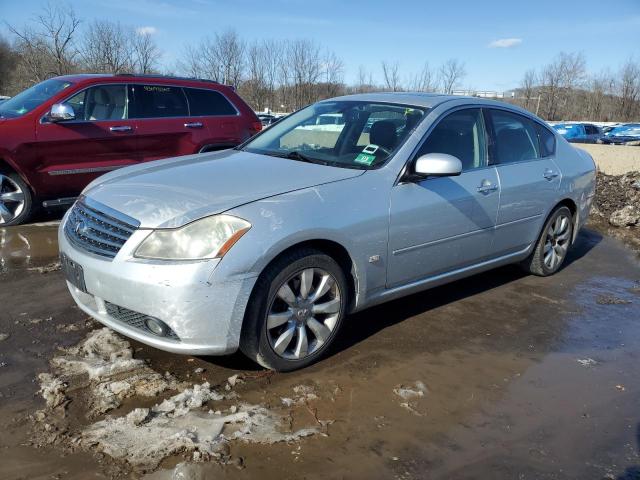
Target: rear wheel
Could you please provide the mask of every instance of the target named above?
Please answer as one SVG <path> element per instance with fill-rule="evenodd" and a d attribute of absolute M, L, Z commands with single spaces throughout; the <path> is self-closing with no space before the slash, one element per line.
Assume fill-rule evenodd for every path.
<path fill-rule="evenodd" d="M 268 267 L 259 279 L 247 309 L 241 340 L 241 350 L 249 357 L 264 367 L 279 371 L 289 371 L 305 367 L 319 359 L 331 345 L 341 325 L 346 310 L 348 290 L 344 273 L 335 260 L 321 252 L 310 249 L 301 249 L 285 255 Z"/>
<path fill-rule="evenodd" d="M 17 173 L 13 172 L 4 172 L 0 171 L 0 227 L 22 224 L 31 216 L 33 208 L 33 197 L 30 189 Z"/>
<path fill-rule="evenodd" d="M 573 235 L 573 216 L 568 207 L 560 206 L 554 210 L 548 219 L 537 242 L 534 250 L 528 258 L 521 263 L 522 268 L 529 273 L 540 276 L 548 276 L 557 272 L 561 267 L 565 260 Z"/>

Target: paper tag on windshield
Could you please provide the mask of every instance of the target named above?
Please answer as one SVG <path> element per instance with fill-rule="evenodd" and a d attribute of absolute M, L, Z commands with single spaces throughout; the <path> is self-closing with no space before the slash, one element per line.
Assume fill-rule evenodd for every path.
<path fill-rule="evenodd" d="M 379 147 L 378 145 L 372 144 L 368 144 L 362 151 L 362 153 L 372 155 L 374 155 L 377 151 Z"/>
<path fill-rule="evenodd" d="M 361 153 L 354 159 L 355 163 L 363 164 L 368 166 L 372 164 L 375 160 L 376 159 L 375 155 L 373 155 L 366 153 Z"/>

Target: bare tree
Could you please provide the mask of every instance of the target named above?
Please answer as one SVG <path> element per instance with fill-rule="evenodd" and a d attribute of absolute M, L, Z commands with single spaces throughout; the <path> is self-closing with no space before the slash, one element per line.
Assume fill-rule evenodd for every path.
<path fill-rule="evenodd" d="M 419 74 L 415 75 L 410 83 L 412 90 L 426 92 L 435 92 L 438 88 L 436 76 L 434 72 L 431 68 L 428 62 L 425 62 L 422 69 Z"/>
<path fill-rule="evenodd" d="M 281 67 L 286 46 L 283 41 L 275 40 L 264 40 L 263 44 L 265 67 L 265 79 L 267 94 L 266 102 L 268 107 L 272 109 L 278 109 L 279 105 L 276 96 L 276 91 L 278 87 L 278 81 L 281 70 Z"/>
<path fill-rule="evenodd" d="M 640 101 L 640 64 L 630 57 L 623 65 L 618 73 L 617 92 L 619 100 L 618 114 L 621 120 L 631 120 L 639 108 L 638 104 Z"/>
<path fill-rule="evenodd" d="M 562 117 L 568 106 L 572 91 L 579 87 L 583 86 L 586 73 L 586 62 L 583 53 L 569 53 L 561 52 L 552 62 L 544 67 L 541 72 L 540 77 L 542 93 L 546 105 L 545 112 L 545 118 L 549 120 L 556 120 Z"/>
<path fill-rule="evenodd" d="M 229 30 L 221 34 L 216 34 L 213 49 L 213 54 L 220 70 L 220 79 L 223 83 L 237 86 L 241 82 L 244 68 L 244 55 L 246 47 L 245 43 L 239 36 L 235 30 Z"/>
<path fill-rule="evenodd" d="M 246 64 L 247 76 L 241 87 L 241 91 L 256 110 L 260 110 L 265 107 L 266 99 L 268 94 L 267 79 L 267 57 L 264 45 L 256 41 L 247 47 L 246 54 Z"/>
<path fill-rule="evenodd" d="M 362 65 L 360 65 L 358 71 L 357 82 L 355 86 L 355 93 L 366 93 L 374 91 L 376 89 L 373 80 L 373 74 Z"/>
<path fill-rule="evenodd" d="M 7 24 L 7 28 L 14 34 L 17 40 L 16 45 L 20 57 L 19 68 L 25 84 L 41 81 L 51 76 L 67 74 L 75 70 L 75 60 L 77 52 L 74 42 L 80 22 L 71 6 L 63 4 L 49 3 L 43 8 L 42 12 L 34 17 L 30 24 L 20 28 Z"/>
<path fill-rule="evenodd" d="M 153 37 L 151 32 L 141 30 L 137 30 L 132 33 L 131 42 L 133 57 L 133 64 L 136 72 L 144 74 L 153 73 L 156 69 L 159 63 L 161 57 L 161 53 Z"/>
<path fill-rule="evenodd" d="M 204 78 L 201 57 L 202 54 L 200 48 L 194 46 L 190 44 L 185 47 L 185 48 L 176 64 L 176 70 L 187 76 L 195 78 Z"/>
<path fill-rule="evenodd" d="M 0 37 L 0 94 L 5 95 L 11 92 L 11 85 L 12 85 L 15 67 L 19 59 L 17 54 L 8 41 L 7 41 L 2 37 Z"/>
<path fill-rule="evenodd" d="M 382 66 L 383 76 L 384 80 L 386 89 L 394 92 L 402 90 L 400 83 L 399 70 L 399 66 L 398 61 L 392 64 L 386 61 L 382 61 Z"/>
<path fill-rule="evenodd" d="M 607 112 L 605 112 L 607 97 L 612 94 L 614 85 L 614 78 L 608 70 L 604 70 L 598 74 L 592 75 L 588 81 L 588 88 L 586 94 L 586 106 L 580 108 L 585 115 L 586 119 L 598 120 L 610 117 Z"/>
<path fill-rule="evenodd" d="M 315 98 L 315 94 L 314 90 L 316 85 L 322 78 L 322 59 L 319 46 L 311 40 L 300 39 L 292 41 L 288 44 L 285 69 L 290 69 L 290 75 L 285 74 L 284 78 L 290 85 L 293 107 L 297 109 L 313 102 Z"/>
<path fill-rule="evenodd" d="M 521 82 L 521 88 L 523 96 L 525 101 L 524 108 L 529 109 L 532 100 L 535 93 L 535 89 L 537 80 L 537 76 L 534 68 L 526 71 Z"/>
<path fill-rule="evenodd" d="M 454 90 L 461 82 L 466 75 L 465 64 L 456 59 L 449 59 L 440 67 L 439 71 L 440 83 L 442 91 L 447 94 L 452 94 Z"/>
<path fill-rule="evenodd" d="M 132 30 L 116 22 L 101 20 L 92 23 L 87 30 L 81 50 L 85 66 L 89 71 L 108 73 L 119 73 L 132 72 L 134 68 L 134 48 L 132 44 Z"/>
<path fill-rule="evenodd" d="M 324 60 L 324 77 L 325 89 L 324 96 L 329 97 L 337 96 L 343 88 L 344 74 L 344 63 L 333 51 L 327 51 Z"/>

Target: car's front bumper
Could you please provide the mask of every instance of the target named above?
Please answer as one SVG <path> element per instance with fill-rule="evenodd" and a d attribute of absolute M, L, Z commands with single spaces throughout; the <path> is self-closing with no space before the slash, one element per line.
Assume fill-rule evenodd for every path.
<path fill-rule="evenodd" d="M 174 353 L 219 355 L 231 353 L 237 350 L 245 308 L 256 278 L 250 275 L 231 278 L 218 278 L 216 267 L 219 260 L 196 262 L 169 262 L 147 261 L 133 258 L 133 251 L 149 231 L 136 231 L 126 243 L 114 259 L 105 259 L 79 249 L 70 244 L 63 231 L 66 215 L 61 224 L 58 236 L 60 252 L 82 267 L 88 295 L 67 282 L 71 295 L 82 310 L 103 324 L 126 336 L 151 346 Z M 107 303 L 161 320 L 173 330 L 179 339 L 156 336 L 146 329 L 133 326 L 107 313 Z"/>

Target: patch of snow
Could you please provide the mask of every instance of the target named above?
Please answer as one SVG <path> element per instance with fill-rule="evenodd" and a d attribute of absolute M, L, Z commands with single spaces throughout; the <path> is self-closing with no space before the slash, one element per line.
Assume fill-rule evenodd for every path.
<path fill-rule="evenodd" d="M 279 415 L 259 405 L 241 404 L 231 410 L 230 414 L 215 413 L 210 410 L 207 414 L 202 407 L 205 403 L 222 400 L 224 396 L 211 389 L 208 383 L 202 383 L 180 393 L 149 409 L 136 409 L 124 417 L 110 418 L 94 423 L 80 434 L 79 443 L 86 448 L 92 448 L 140 468 L 156 468 L 164 458 L 179 453 L 192 453 L 193 457 L 203 460 L 221 457 L 226 450 L 225 444 L 231 440 L 267 444 L 291 441 L 320 432 L 317 427 L 303 429 L 289 433 L 281 431 L 282 421 Z"/>
<path fill-rule="evenodd" d="M 168 390 L 176 390 L 181 386 L 174 377 L 159 374 L 147 366 L 144 361 L 133 358 L 133 352 L 129 343 L 106 327 L 89 333 L 83 342 L 74 347 L 63 349 L 60 355 L 54 357 L 51 361 L 55 376 L 48 374 L 41 374 L 39 378 L 43 395 L 51 390 L 50 382 L 58 380 L 62 396 L 67 385 L 82 383 L 88 378 L 91 394 L 89 400 L 91 417 L 119 407 L 124 399 L 134 396 L 152 397 Z"/>

